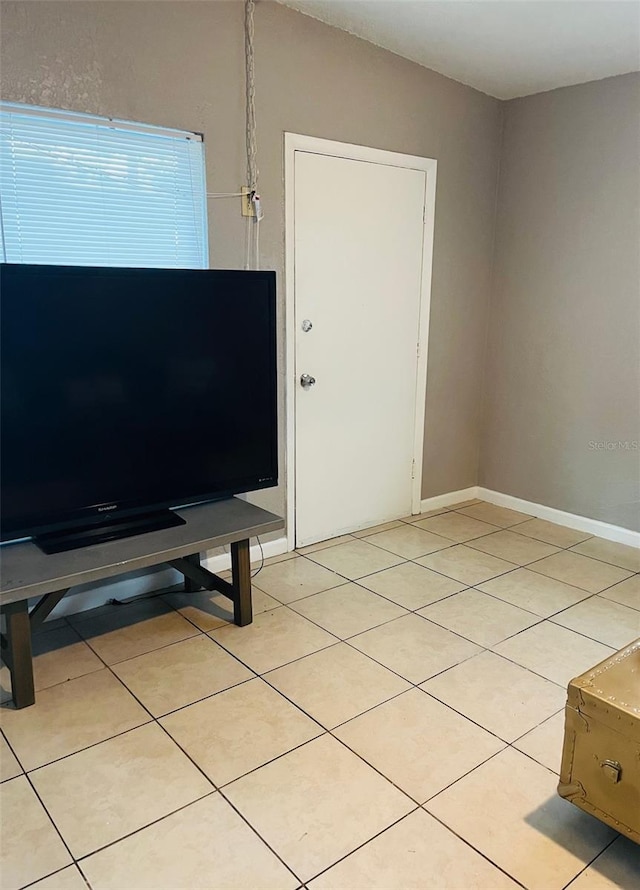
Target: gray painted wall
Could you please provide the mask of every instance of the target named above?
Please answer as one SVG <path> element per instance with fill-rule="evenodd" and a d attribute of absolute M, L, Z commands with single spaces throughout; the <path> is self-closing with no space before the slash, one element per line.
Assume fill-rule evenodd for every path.
<path fill-rule="evenodd" d="M 629 75 L 503 103 L 270 1 L 256 7 L 257 103 L 260 187 L 266 213 L 261 236 L 262 265 L 277 270 L 283 306 L 284 230 L 283 135 L 284 130 L 435 158 L 439 165 L 425 435 L 423 497 L 476 484 L 631 528 L 638 528 L 639 454 L 616 444 L 638 440 L 640 358 L 638 122 L 639 77 Z M 2 3 L 2 86 L 3 98 L 203 131 L 206 139 L 209 190 L 233 191 L 245 180 L 243 14 L 241 2 L 36 2 Z M 216 268 L 243 265 L 244 227 L 234 201 L 210 204 L 211 261 Z M 493 300 L 489 319 L 497 175 L 502 154 Z M 282 485 L 259 500 L 277 513 L 285 506 Z M 283 401 L 279 420 L 284 448 Z M 501 153 L 503 107 L 507 118 Z"/>
<path fill-rule="evenodd" d="M 486 365 L 484 422 L 480 467 L 480 484 L 518 497 L 640 531 L 640 75 L 631 74 L 506 102 L 499 194 L 494 283 Z"/>
<path fill-rule="evenodd" d="M 473 485 L 477 480 L 483 352 L 490 284 L 501 118 L 500 102 L 370 44 L 272 2 L 262 2 L 256 5 L 256 100 L 260 189 L 266 214 L 261 230 L 262 267 L 277 270 L 283 305 L 284 228 L 283 135 L 284 130 L 439 159 L 424 464 L 424 497 Z M 7 2 L 2 4 L 2 90 L 4 99 L 89 112 L 199 131 L 205 133 L 209 191 L 234 191 L 245 181 L 243 7 L 241 2 Z M 211 264 L 215 267 L 243 267 L 245 230 L 235 200 L 210 202 Z M 277 512 L 284 509 L 284 485 L 277 490 L 259 495 L 259 503 Z M 281 406 L 281 467 L 284 463 L 283 399 Z"/>

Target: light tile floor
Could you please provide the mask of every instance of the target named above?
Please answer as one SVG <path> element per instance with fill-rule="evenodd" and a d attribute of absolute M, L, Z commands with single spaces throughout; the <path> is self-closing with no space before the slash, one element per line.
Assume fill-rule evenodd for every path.
<path fill-rule="evenodd" d="M 520 886 L 533 890 L 636 890 L 640 885 L 640 848 L 556 796 L 566 682 L 640 635 L 640 552 L 482 502 L 469 502 L 305 547 L 299 553 L 270 560 L 254 580 L 254 624 L 241 630 L 232 624 L 229 603 L 218 594 L 171 592 L 126 606 L 105 607 L 48 624 L 34 639 L 37 706 L 17 712 L 10 703 L 7 668 L 1 670 L 0 747 L 1 887 L 49 890 L 195 890 L 199 888 L 361 890 L 506 890 Z"/>

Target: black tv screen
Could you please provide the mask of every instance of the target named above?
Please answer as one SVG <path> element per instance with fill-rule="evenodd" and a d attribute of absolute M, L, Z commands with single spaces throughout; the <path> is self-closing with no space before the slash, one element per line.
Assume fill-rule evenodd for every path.
<path fill-rule="evenodd" d="M 275 273 L 271 272 L 107 268 L 4 264 L 0 269 L 1 386 L 0 465 L 0 530 L 2 541 L 100 522 L 107 517 L 132 515 L 219 498 L 277 484 Z"/>

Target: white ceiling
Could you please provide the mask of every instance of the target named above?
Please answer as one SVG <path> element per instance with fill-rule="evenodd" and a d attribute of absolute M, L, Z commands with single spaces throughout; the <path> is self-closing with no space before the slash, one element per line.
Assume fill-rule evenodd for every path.
<path fill-rule="evenodd" d="M 640 69 L 640 0 L 303 0 L 302 0 L 279 0 L 285 4 L 329 24 L 347 31 L 447 76 L 501 99 L 507 99 L 607 77 Z"/>

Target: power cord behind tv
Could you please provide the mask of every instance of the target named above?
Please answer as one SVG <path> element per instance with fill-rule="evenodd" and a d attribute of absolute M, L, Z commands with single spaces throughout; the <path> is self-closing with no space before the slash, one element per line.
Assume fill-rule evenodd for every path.
<path fill-rule="evenodd" d="M 256 571 L 252 573 L 251 577 L 253 578 L 257 576 L 263 568 L 265 563 L 265 560 L 263 547 L 259 537 L 256 537 L 256 540 L 260 549 L 261 556 L 261 560 L 260 565 Z"/>
<path fill-rule="evenodd" d="M 167 589 L 162 589 L 157 591 L 151 591 L 147 593 L 135 595 L 127 598 L 111 598 L 107 603 L 111 605 L 127 605 L 139 601 L 156 597 L 167 593 Z M 260 550 L 261 558 L 259 567 L 250 575 L 253 580 L 262 570 L 265 564 L 265 557 L 262 543 L 259 537 L 255 537 Z"/>

